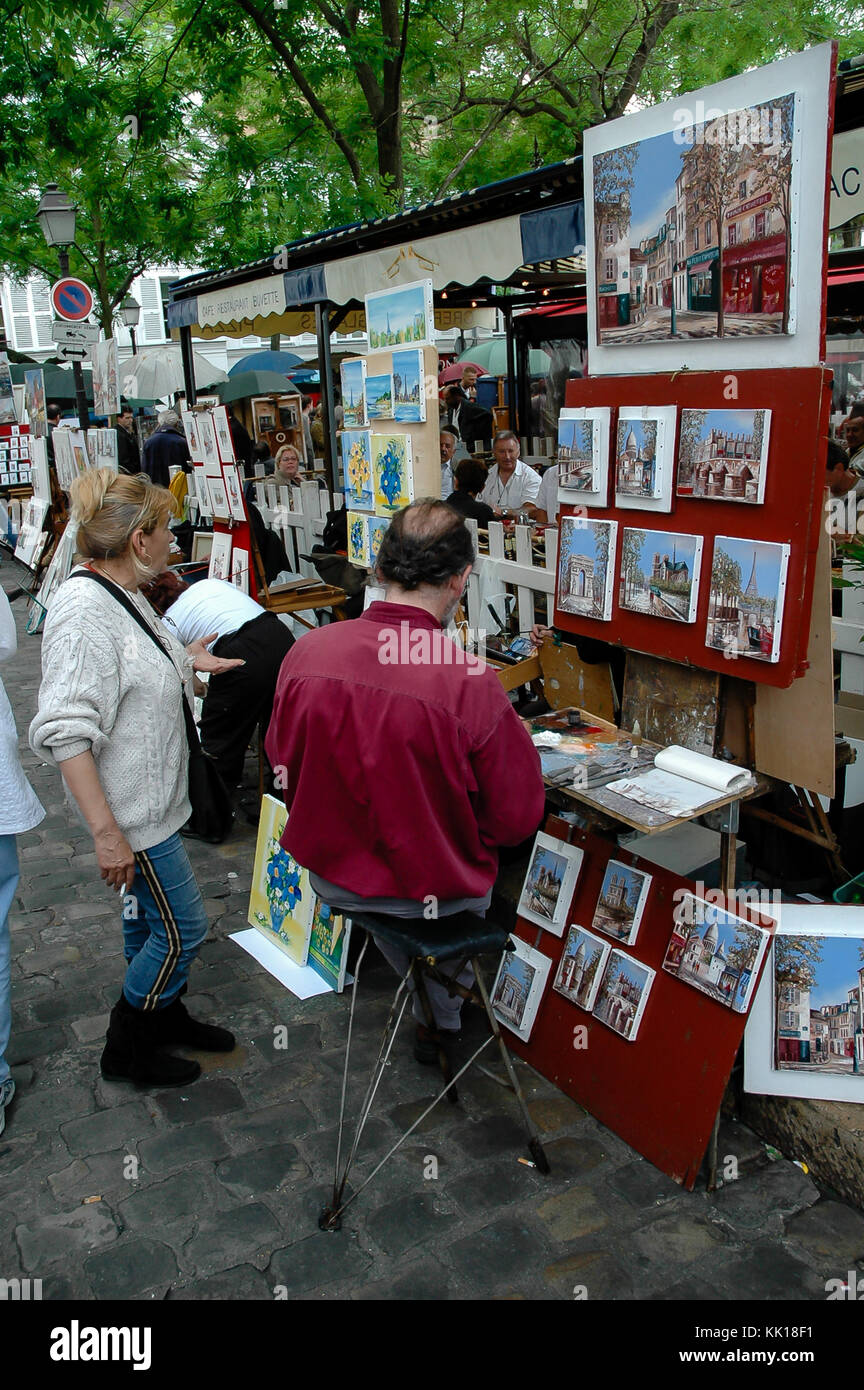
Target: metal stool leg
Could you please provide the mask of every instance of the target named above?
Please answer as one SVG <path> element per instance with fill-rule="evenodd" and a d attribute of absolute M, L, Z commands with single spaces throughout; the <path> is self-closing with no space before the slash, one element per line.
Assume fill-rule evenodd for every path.
<path fill-rule="evenodd" d="M 412 961 L 412 972 L 414 984 L 425 1018 L 427 1028 L 437 1042 L 439 1064 L 445 1083 L 450 1089 L 447 1090 L 448 1101 L 455 1104 L 459 1098 L 453 1080 L 453 1074 L 450 1059 L 440 1037 L 432 1008 L 425 985 L 423 963 L 418 957 Z"/>
<path fill-rule="evenodd" d="M 492 1031 L 498 1043 L 500 1052 L 523 1117 L 523 1121 L 529 1137 L 529 1151 L 539 1171 L 544 1174 L 550 1173 L 550 1167 L 535 1126 L 531 1118 L 509 1053 L 500 1031 L 480 968 L 479 961 L 475 958 L 472 962 L 476 981 Z"/>

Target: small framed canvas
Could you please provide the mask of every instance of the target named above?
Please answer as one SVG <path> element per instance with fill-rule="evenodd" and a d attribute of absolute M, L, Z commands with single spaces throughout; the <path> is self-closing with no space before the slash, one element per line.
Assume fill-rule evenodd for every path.
<path fill-rule="evenodd" d="M 389 528 L 390 522 L 388 517 L 368 516 L 367 521 L 368 543 L 368 563 L 371 568 L 376 564 L 382 540 Z"/>
<path fill-rule="evenodd" d="M 574 923 L 569 929 L 553 984 L 555 990 L 573 1003 L 589 1012 L 592 1011 L 612 946 Z"/>
<path fill-rule="evenodd" d="M 677 407 L 673 406 L 623 406 L 619 408 L 615 447 L 615 504 L 619 507 L 667 512 L 671 510 L 676 417 Z"/>
<path fill-rule="evenodd" d="M 347 515 L 348 548 L 347 557 L 352 564 L 363 566 L 368 565 L 368 539 L 367 518 L 365 514 L 349 511 Z"/>
<path fill-rule="evenodd" d="M 622 533 L 621 562 L 619 585 L 619 603 L 621 607 L 650 616 L 688 623 L 695 622 L 698 598 L 703 542 L 701 535 L 638 529 L 624 526 Z"/>
<path fill-rule="evenodd" d="M 392 352 L 392 371 L 394 418 L 400 422 L 424 422 L 426 417 L 425 380 L 423 354 L 422 349 L 407 349 Z"/>
<path fill-rule="evenodd" d="M 744 1089 L 748 1092 L 864 1104 L 864 1042 L 859 1001 L 864 997 L 864 930 L 860 905 L 782 903 L 768 962 L 754 999 L 746 1027 Z"/>
<path fill-rule="evenodd" d="M 593 1012 L 596 1018 L 629 1042 L 636 1040 L 644 1011 L 657 972 L 622 951 L 613 948 L 610 953 L 598 992 Z"/>
<path fill-rule="evenodd" d="M 523 1041 L 528 1042 L 552 964 L 548 957 L 513 936 L 514 950 L 503 954 L 491 995 L 491 1003 L 497 1019 Z"/>
<path fill-rule="evenodd" d="M 379 434 L 373 433 L 371 437 L 373 470 L 373 489 L 376 512 L 380 515 L 391 514 L 407 506 L 413 499 L 413 476 L 411 438 L 407 435 Z"/>
<path fill-rule="evenodd" d="M 229 532 L 215 532 L 213 538 L 209 560 L 208 578 L 221 580 L 230 582 L 232 577 L 231 560 L 232 541 Z"/>
<path fill-rule="evenodd" d="M 394 418 L 394 391 L 392 374 L 387 372 L 377 373 L 373 375 L 367 372 L 366 381 L 366 410 L 368 423 L 372 423 L 378 420 Z"/>
<path fill-rule="evenodd" d="M 204 464 L 203 450 L 199 434 L 196 412 L 182 407 L 180 413 L 185 435 L 193 464 Z"/>
<path fill-rule="evenodd" d="M 228 414 L 226 405 L 219 405 L 213 409 L 212 414 L 215 430 L 218 450 L 220 461 L 224 464 L 234 464 L 236 459 Z"/>
<path fill-rule="evenodd" d="M 605 870 L 592 923 L 593 928 L 627 945 L 633 945 L 636 939 L 652 881 L 651 875 L 615 859 L 610 859 Z"/>
<path fill-rule="evenodd" d="M 774 663 L 780 660 L 783 615 L 790 544 L 717 535 L 712 560 L 706 639 L 706 645 L 721 651 L 731 660 L 741 657 Z"/>
<path fill-rule="evenodd" d="M 591 521 L 583 516 L 566 516 L 559 519 L 559 544 L 556 599 L 557 606 L 566 613 L 606 621 L 611 617 L 613 594 L 618 522 L 614 521 Z"/>
<path fill-rule="evenodd" d="M 232 551 L 231 566 L 231 580 L 233 585 L 242 592 L 249 594 L 249 565 L 250 557 L 249 552 L 238 547 L 234 547 Z"/>
<path fill-rule="evenodd" d="M 309 945 L 307 964 L 336 992 L 342 992 L 345 982 L 351 927 L 351 920 L 337 913 L 320 899 L 316 899 Z"/>
<path fill-rule="evenodd" d="M 417 347 L 435 342 L 433 299 L 433 280 L 429 278 L 365 295 L 366 326 L 370 351 L 403 346 Z"/>
<path fill-rule="evenodd" d="M 372 473 L 371 430 L 345 429 L 340 434 L 340 447 L 343 466 L 345 493 L 345 505 L 349 511 L 373 511 L 374 505 Z"/>
<path fill-rule="evenodd" d="M 214 533 L 210 532 L 196 532 L 193 536 L 191 555 L 191 562 L 202 561 L 209 558 L 212 548 L 214 537 Z"/>
<path fill-rule="evenodd" d="M 243 521 L 247 520 L 237 464 L 225 464 L 222 471 L 231 517 L 236 520 Z"/>
<path fill-rule="evenodd" d="M 231 515 L 226 487 L 220 471 L 220 476 L 206 476 L 210 502 L 210 506 L 214 519 L 228 521 Z"/>
<path fill-rule="evenodd" d="M 557 461 L 559 467 L 558 488 L 558 503 L 580 504 L 586 506 L 605 506 L 607 501 L 611 411 L 609 407 L 584 407 L 563 409 L 559 415 Z"/>
<path fill-rule="evenodd" d="M 677 457 L 677 496 L 755 504 L 764 502 L 771 411 L 767 409 L 733 410 L 704 410 L 683 408 Z"/>
<path fill-rule="evenodd" d="M 247 921 L 302 968 L 307 963 L 315 900 L 307 872 L 279 842 L 287 821 L 287 811 L 283 804 L 270 795 L 262 798 Z"/>
<path fill-rule="evenodd" d="M 340 366 L 340 375 L 343 411 L 343 428 L 348 429 L 365 425 L 367 421 L 365 402 L 365 382 L 366 374 L 365 359 L 360 358 L 344 360 Z"/>
<path fill-rule="evenodd" d="M 200 512 L 208 517 L 212 515 L 208 482 L 203 465 L 194 465 L 194 478 L 195 492 Z"/>
<path fill-rule="evenodd" d="M 197 413 L 198 432 L 203 460 L 208 476 L 214 476 L 220 473 L 220 461 L 213 418 L 210 412 L 203 410 Z"/>
<path fill-rule="evenodd" d="M 674 928 L 663 963 L 663 969 L 732 1011 L 744 1014 L 748 1011 L 761 965 L 771 940 L 771 931 L 733 914 L 716 904 L 686 893 L 676 908 Z"/>
<path fill-rule="evenodd" d="M 568 910 L 584 859 L 584 850 L 539 831 L 534 843 L 528 869 L 517 909 L 519 915 L 561 937 L 564 931 Z"/>

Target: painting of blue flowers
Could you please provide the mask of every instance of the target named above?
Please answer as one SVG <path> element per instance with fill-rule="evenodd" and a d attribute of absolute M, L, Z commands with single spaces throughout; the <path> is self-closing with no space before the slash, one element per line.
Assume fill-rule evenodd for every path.
<path fill-rule="evenodd" d="M 372 433 L 372 444 L 374 497 L 376 513 L 380 515 L 390 514 L 400 510 L 411 502 L 413 491 L 411 441 L 408 435 L 380 435 Z"/>
<path fill-rule="evenodd" d="M 308 873 L 279 842 L 287 821 L 286 806 L 270 795 L 262 799 L 248 916 L 249 923 L 280 948 L 297 966 L 306 966 L 315 902 Z"/>

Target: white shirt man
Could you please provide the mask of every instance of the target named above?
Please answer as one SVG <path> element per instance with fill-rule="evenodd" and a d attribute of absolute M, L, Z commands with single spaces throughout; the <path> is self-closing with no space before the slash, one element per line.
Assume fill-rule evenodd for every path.
<path fill-rule="evenodd" d="M 540 524 L 555 525 L 559 508 L 558 493 L 559 465 L 555 465 L 544 471 L 534 507 L 528 509 Z"/>
<path fill-rule="evenodd" d="M 514 517 L 525 503 L 535 504 L 541 481 L 539 475 L 519 458 L 519 439 L 511 432 L 503 432 L 494 440 L 493 451 L 496 461 L 489 471 L 488 478 L 480 499 L 495 510 L 497 515 L 507 518 Z"/>

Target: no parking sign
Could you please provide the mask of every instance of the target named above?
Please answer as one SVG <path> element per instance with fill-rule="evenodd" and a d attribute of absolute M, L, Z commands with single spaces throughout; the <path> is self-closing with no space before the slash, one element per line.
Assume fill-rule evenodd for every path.
<path fill-rule="evenodd" d="M 51 291 L 51 302 L 54 312 L 61 318 L 68 321 L 79 321 L 86 320 L 92 311 L 94 303 L 92 291 L 83 281 L 73 277 L 65 277 L 53 285 Z"/>

